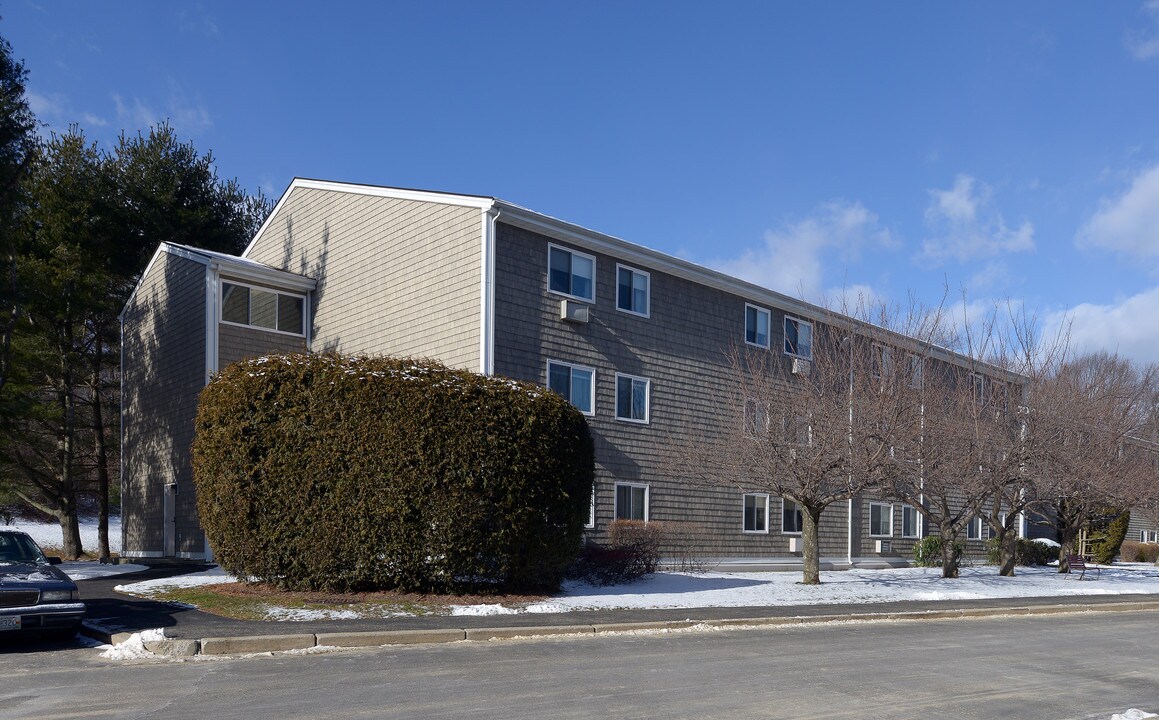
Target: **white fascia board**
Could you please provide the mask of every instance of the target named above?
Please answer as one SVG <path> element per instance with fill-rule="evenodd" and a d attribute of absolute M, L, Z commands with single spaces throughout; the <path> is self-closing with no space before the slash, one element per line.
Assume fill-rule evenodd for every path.
<path fill-rule="evenodd" d="M 488 210 L 494 205 L 495 199 L 490 197 L 467 195 L 391 187 L 318 180 L 305 178 L 294 178 L 240 257 L 247 258 L 257 239 L 262 236 L 287 201 L 292 192 L 298 188 L 321 190 L 379 197 L 413 200 Z"/>
<path fill-rule="evenodd" d="M 207 257 L 193 253 L 186 249 L 167 242 L 162 242 L 157 249 L 141 274 L 118 318 L 123 322 L 125 312 L 133 302 L 142 284 L 151 271 L 160 256 L 164 253 L 172 254 L 176 256 L 195 261 L 207 266 L 211 263 Z"/>
<path fill-rule="evenodd" d="M 1018 382 L 1027 380 L 1023 376 L 1003 368 L 971 358 L 940 346 L 927 346 L 915 339 L 850 317 L 742 280 L 694 263 L 500 200 L 495 200 L 495 207 L 502 212 L 502 222 L 599 252 L 615 256 L 617 260 L 640 263 L 646 268 L 651 268 L 752 301 L 762 302 L 789 314 L 837 327 L 879 336 L 900 348 L 918 352 L 933 358 L 956 365 L 968 365 L 985 370 L 987 374 Z"/>
<path fill-rule="evenodd" d="M 275 286 L 280 289 L 299 291 L 304 293 L 314 290 L 317 285 L 315 279 L 267 267 L 255 267 L 252 262 L 240 263 L 232 263 L 227 260 L 215 259 L 210 261 L 210 267 L 222 274 L 240 280 L 247 280 Z"/>

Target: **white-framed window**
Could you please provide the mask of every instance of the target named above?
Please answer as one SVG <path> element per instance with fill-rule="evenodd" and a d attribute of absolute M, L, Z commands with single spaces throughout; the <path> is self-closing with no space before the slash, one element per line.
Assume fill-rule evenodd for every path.
<path fill-rule="evenodd" d="M 649 423 L 649 409 L 650 383 L 649 379 L 616 373 L 616 419 L 642 423 Z"/>
<path fill-rule="evenodd" d="M 617 264 L 617 309 L 629 313 L 647 317 L 650 313 L 650 274 L 627 266 Z"/>
<path fill-rule="evenodd" d="M 760 533 L 767 534 L 769 529 L 768 522 L 769 494 L 750 493 L 743 496 L 743 511 L 744 515 L 743 528 L 744 533 Z"/>
<path fill-rule="evenodd" d="M 770 310 L 746 303 L 745 308 L 745 342 L 750 345 L 766 348 L 770 346 L 769 332 L 770 328 Z"/>
<path fill-rule="evenodd" d="M 570 249 L 549 243 L 548 254 L 549 258 L 548 277 L 548 287 L 550 291 L 590 302 L 594 302 L 595 257 Z"/>
<path fill-rule="evenodd" d="M 1005 528 L 1008 516 L 1008 512 L 999 512 L 999 524 Z M 1019 528 L 1018 524 L 1014 524 L 1016 525 L 1011 529 L 1016 538 L 1019 534 Z"/>
<path fill-rule="evenodd" d="M 784 317 L 784 352 L 789 355 L 808 360 L 812 360 L 813 326 L 810 322 L 789 316 Z"/>
<path fill-rule="evenodd" d="M 595 509 L 596 505 L 595 498 L 595 488 L 593 484 L 591 492 L 590 500 L 589 517 L 584 527 L 590 529 L 595 528 Z"/>
<path fill-rule="evenodd" d="M 648 521 L 648 513 L 649 486 L 644 484 L 619 483 L 615 484 L 615 520 L 635 520 Z"/>
<path fill-rule="evenodd" d="M 221 285 L 220 319 L 222 323 L 256 327 L 272 331 L 296 335 L 304 335 L 304 296 L 224 280 Z"/>
<path fill-rule="evenodd" d="M 917 538 L 920 534 L 920 516 L 917 509 L 908 505 L 902 506 L 902 537 L 907 538 Z"/>
<path fill-rule="evenodd" d="M 887 346 L 878 344 L 873 344 L 872 369 L 872 377 L 875 381 L 886 383 L 892 379 L 894 371 L 893 366 L 893 352 L 891 348 Z"/>
<path fill-rule="evenodd" d="M 763 437 L 767 435 L 770 425 L 769 403 L 750 398 L 745 400 L 744 411 L 744 433 L 751 437 Z"/>
<path fill-rule="evenodd" d="M 923 384 L 923 372 L 924 362 L 921 356 L 911 353 L 908 357 L 908 377 L 909 387 L 916 389 L 920 389 Z"/>
<path fill-rule="evenodd" d="M 979 405 L 984 405 L 987 399 L 986 376 L 976 373 L 970 373 L 970 380 L 974 401 Z"/>
<path fill-rule="evenodd" d="M 983 519 L 980 517 L 974 517 L 969 522 L 967 526 L 967 540 L 982 540 L 982 525 Z"/>
<path fill-rule="evenodd" d="M 803 527 L 803 517 L 801 508 L 798 504 L 786 498 L 782 498 L 782 534 L 801 534 Z"/>
<path fill-rule="evenodd" d="M 891 537 L 893 533 L 893 506 L 890 504 L 870 502 L 869 506 L 870 516 L 870 537 Z"/>
<path fill-rule="evenodd" d="M 1159 531 L 1140 530 L 1140 542 L 1147 543 L 1155 543 L 1159 542 Z"/>
<path fill-rule="evenodd" d="M 795 444 L 804 447 L 810 447 L 812 444 L 812 429 L 808 416 L 790 413 L 786 413 L 783 417 L 783 438 L 785 442 Z"/>
<path fill-rule="evenodd" d="M 594 382 L 595 370 L 591 368 L 557 361 L 549 360 L 547 364 L 548 387 L 566 398 L 582 413 L 589 416 L 594 415 Z"/>

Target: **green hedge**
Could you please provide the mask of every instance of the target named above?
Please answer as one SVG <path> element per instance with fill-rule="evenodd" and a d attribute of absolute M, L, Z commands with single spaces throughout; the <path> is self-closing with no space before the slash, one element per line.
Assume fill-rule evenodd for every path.
<path fill-rule="evenodd" d="M 561 397 L 536 385 L 449 369 L 431 361 L 299 354 L 252 359 L 228 366 L 201 392 L 193 454 L 200 518 L 218 563 L 233 574 L 290 589 L 344 591 L 391 589 L 444 592 L 486 588 L 521 590 L 556 588 L 579 549 L 583 525 L 588 515 L 594 467 L 592 442 L 584 416 Z"/>

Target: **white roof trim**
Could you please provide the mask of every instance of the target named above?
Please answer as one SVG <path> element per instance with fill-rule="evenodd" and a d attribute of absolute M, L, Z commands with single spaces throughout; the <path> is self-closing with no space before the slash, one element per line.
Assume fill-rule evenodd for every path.
<path fill-rule="evenodd" d="M 488 197 L 379 186 L 318 180 L 303 178 L 294 178 L 240 257 L 247 258 L 256 240 L 264 234 L 269 225 L 278 214 L 294 189 L 300 188 L 322 190 L 379 197 L 421 201 L 487 210 L 494 205 L 496 199 Z"/>
<path fill-rule="evenodd" d="M 162 253 L 168 253 L 209 266 L 209 258 L 200 255 L 196 255 L 179 246 L 163 241 L 158 247 L 138 279 L 118 318 L 122 323 L 126 310 L 132 305 L 141 286 Z"/>

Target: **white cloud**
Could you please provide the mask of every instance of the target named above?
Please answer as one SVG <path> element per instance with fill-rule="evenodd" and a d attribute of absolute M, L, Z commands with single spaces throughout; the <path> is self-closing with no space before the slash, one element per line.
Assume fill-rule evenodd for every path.
<path fill-rule="evenodd" d="M 1159 256 L 1159 165 L 1135 177 L 1127 191 L 1115 199 L 1102 199 L 1099 209 L 1077 233 L 1076 242 L 1080 247 L 1094 247 L 1108 249 L 1139 257 Z"/>
<path fill-rule="evenodd" d="M 44 95 L 30 91 L 26 93 L 26 97 L 30 110 L 39 118 L 45 117 L 51 115 L 55 116 L 61 114 L 65 105 L 64 97 L 58 94 L 50 95 Z"/>
<path fill-rule="evenodd" d="M 1159 287 L 1155 287 L 1108 305 L 1082 304 L 1068 311 L 1060 311 L 1049 314 L 1044 320 L 1044 337 L 1049 337 L 1067 322 L 1071 322 L 1071 347 L 1077 352 L 1101 350 L 1118 353 L 1141 363 L 1159 362 L 1159 325 L 1147 320 L 1159 316 Z"/>
<path fill-rule="evenodd" d="M 985 291 L 1010 285 L 1011 279 L 1011 272 L 1006 262 L 995 260 L 989 262 L 979 271 L 972 276 L 967 286 L 969 290 L 976 292 Z"/>
<path fill-rule="evenodd" d="M 1148 27 L 1141 29 L 1134 29 L 1127 31 L 1124 40 L 1124 44 L 1127 49 L 1136 59 L 1147 60 L 1159 55 L 1159 0 L 1148 0 L 1141 6 L 1141 12 L 1148 16 Z"/>
<path fill-rule="evenodd" d="M 951 259 L 963 262 L 1017 252 L 1031 252 L 1035 250 L 1033 225 L 1026 220 L 1015 229 L 1007 227 L 1002 215 L 991 206 L 992 189 L 969 175 L 956 176 L 952 189 L 944 190 L 929 190 L 930 202 L 926 209 L 925 220 L 933 235 L 924 241 L 917 260 L 927 264 L 939 265 Z"/>
<path fill-rule="evenodd" d="M 164 111 L 159 111 L 151 104 L 136 96 L 129 102 L 119 94 L 112 95 L 120 128 L 130 131 L 142 130 L 168 120 L 179 133 L 186 134 L 195 134 L 211 127 L 213 123 L 208 109 L 200 102 L 190 99 L 181 87 L 175 82 L 170 82 L 170 92 Z"/>
<path fill-rule="evenodd" d="M 786 294 L 815 298 L 823 290 L 824 262 L 835 254 L 849 262 L 855 261 L 863 246 L 892 247 L 896 245 L 889 231 L 880 227 L 877 215 L 858 202 L 839 200 L 822 205 L 813 216 L 765 233 L 763 246 L 748 250 L 740 258 L 716 261 L 709 264 L 725 273 Z"/>

